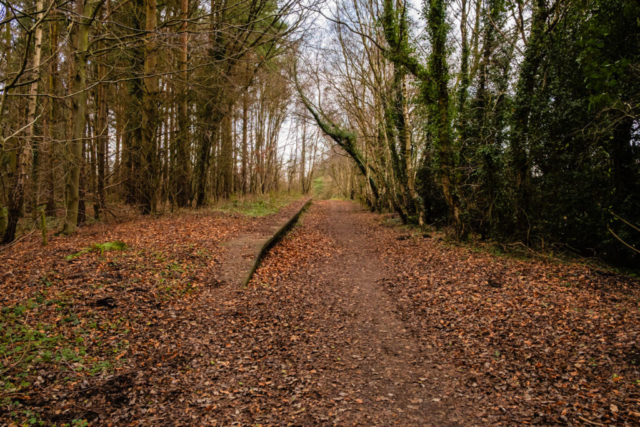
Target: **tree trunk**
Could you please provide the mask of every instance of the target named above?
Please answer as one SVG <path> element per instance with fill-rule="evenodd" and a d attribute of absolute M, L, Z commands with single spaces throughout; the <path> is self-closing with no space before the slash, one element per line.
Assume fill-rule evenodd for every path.
<path fill-rule="evenodd" d="M 123 117 L 122 110 L 123 110 L 122 105 L 114 107 L 116 116 L 115 117 L 115 129 L 116 133 L 115 142 L 115 156 L 113 172 L 113 180 L 117 183 L 121 178 L 121 170 L 123 138 L 122 137 L 123 128 L 122 123 L 124 119 Z"/>
<path fill-rule="evenodd" d="M 79 23 L 73 26 L 73 32 L 72 37 L 75 48 L 74 56 L 75 68 L 75 75 L 73 81 L 73 98 L 72 102 L 73 128 L 72 140 L 66 144 L 67 158 L 69 162 L 66 185 L 67 210 L 62 233 L 66 235 L 72 234 L 76 230 L 78 219 L 80 177 L 82 164 L 83 137 L 85 132 L 85 116 L 87 99 L 86 84 L 87 71 L 88 41 L 92 14 L 97 4 L 96 0 L 77 0 L 77 11 L 81 18 Z"/>
<path fill-rule="evenodd" d="M 56 217 L 55 194 L 56 196 L 55 157 L 58 137 L 57 126 L 58 115 L 57 104 L 54 99 L 50 99 L 48 104 L 49 110 L 49 127 L 48 131 L 49 135 L 46 152 L 47 156 L 47 179 L 48 189 L 46 211 L 47 216 Z M 52 96 L 56 94 L 56 83 L 58 58 L 58 54 L 56 51 L 58 47 L 58 22 L 54 20 L 50 22 L 51 53 L 49 83 L 49 92 Z"/>
<path fill-rule="evenodd" d="M 164 144 L 161 154 L 162 158 L 162 190 L 161 205 L 164 205 L 168 199 L 171 191 L 171 181 L 169 171 L 169 155 L 172 145 L 170 128 L 173 115 L 173 110 L 171 105 L 167 101 L 167 96 L 165 96 L 165 107 L 163 125 L 164 138 L 163 136 Z M 167 95 L 170 91 L 168 81 L 164 90 Z"/>
<path fill-rule="evenodd" d="M 146 0 L 146 30 L 145 43 L 144 80 L 143 102 L 141 132 L 142 136 L 141 147 L 145 167 L 142 173 L 142 200 L 140 200 L 142 214 L 150 214 L 156 212 L 158 175 L 157 146 L 157 108 L 158 78 L 155 74 L 157 62 L 156 42 L 157 12 L 156 0 Z"/>
<path fill-rule="evenodd" d="M 86 221 L 86 169 L 87 163 L 86 158 L 87 154 L 86 153 L 87 145 L 90 144 L 90 140 L 86 140 L 88 135 L 90 139 L 89 131 L 84 136 L 82 143 L 81 159 L 82 158 L 80 173 L 79 190 L 77 226 L 85 225 Z M 87 122 L 86 118 L 84 122 Z"/>
<path fill-rule="evenodd" d="M 248 130 L 248 91 L 245 91 L 243 98 L 243 116 L 242 139 L 242 153 L 241 176 L 242 183 L 241 188 L 242 194 L 246 194 L 248 190 L 247 185 L 248 176 L 247 178 L 248 136 L 247 134 Z"/>
<path fill-rule="evenodd" d="M 34 40 L 35 42 L 33 60 L 33 68 L 35 71 L 35 80 L 30 86 L 29 90 L 27 123 L 28 125 L 26 138 L 18 140 L 18 152 L 13 187 L 9 199 L 7 224 L 2 243 L 9 243 L 14 241 L 19 217 L 24 208 L 25 190 L 33 146 L 35 141 L 35 127 L 37 103 L 37 95 L 40 72 L 39 72 L 41 56 L 42 38 L 42 23 L 36 27 Z M 38 12 L 43 12 L 44 4 L 43 0 L 37 0 L 36 8 Z M 33 197 L 37 197 L 36 193 Z"/>
<path fill-rule="evenodd" d="M 99 204 L 95 197 L 97 193 L 97 157 L 98 133 L 95 115 L 88 115 L 87 120 L 89 131 L 88 140 L 86 141 L 85 150 L 89 149 L 89 153 L 88 157 L 90 168 L 90 190 L 91 190 L 93 206 L 93 215 L 94 219 L 99 219 L 100 215 L 100 211 Z M 98 101 L 94 96 L 94 105 L 98 106 Z M 83 173 L 83 175 L 86 171 L 86 164 Z"/>
<path fill-rule="evenodd" d="M 461 20 L 460 27 L 462 43 L 460 69 L 459 79 L 460 85 L 458 89 L 457 110 L 458 118 L 462 117 L 464 113 L 468 90 L 470 84 L 469 73 L 469 62 L 470 50 L 468 40 L 468 34 L 467 21 L 468 17 L 467 0 L 462 0 L 461 11 Z"/>
<path fill-rule="evenodd" d="M 400 106 L 398 113 L 401 125 L 399 128 L 399 133 L 402 155 L 404 169 L 403 173 L 406 180 L 406 191 L 407 205 L 413 213 L 417 216 L 418 224 L 424 226 L 424 211 L 419 199 L 415 186 L 415 174 L 413 170 L 413 159 L 412 152 L 411 133 L 409 127 L 409 111 L 407 99 L 406 76 L 403 72 L 398 90 L 400 97 L 399 102 Z"/>
<path fill-rule="evenodd" d="M 219 167 L 220 165 L 221 189 L 221 196 L 224 198 L 229 198 L 232 191 L 233 170 L 232 147 L 232 126 L 231 111 L 228 111 L 222 120 L 221 138 L 220 140 L 221 146 Z M 231 110 L 232 106 L 229 106 L 229 110 Z"/>
<path fill-rule="evenodd" d="M 177 155 L 176 186 L 175 191 L 177 204 L 180 208 L 188 205 L 191 199 L 190 182 L 190 166 L 188 150 L 189 144 L 189 133 L 188 100 L 189 87 L 188 86 L 188 73 L 187 69 L 188 61 L 188 40 L 187 25 L 189 0 L 181 0 L 181 18 L 183 21 L 180 27 L 180 57 L 179 61 L 181 86 L 180 87 L 180 99 L 178 105 L 178 126 Z"/>
<path fill-rule="evenodd" d="M 300 178 L 302 193 L 304 194 L 308 194 L 308 189 L 306 186 L 305 174 L 306 168 L 306 149 L 307 129 L 306 122 L 303 121 L 303 133 L 301 141 L 301 161 Z"/>
<path fill-rule="evenodd" d="M 212 148 L 218 138 L 219 126 L 215 124 L 221 119 L 219 115 L 214 114 L 214 118 L 206 112 L 211 112 L 210 108 L 205 108 L 203 117 L 210 117 L 212 122 L 202 133 L 200 145 L 196 162 L 195 176 L 196 184 L 196 192 L 195 196 L 196 202 L 196 207 L 201 207 L 205 205 L 207 201 L 206 195 L 207 191 L 207 183 L 212 152 Z"/>
<path fill-rule="evenodd" d="M 528 44 L 520 70 L 520 75 L 516 95 L 514 117 L 514 130 L 511 140 L 511 166 L 514 173 L 516 228 L 523 229 L 529 226 L 526 213 L 529 208 L 529 183 L 530 173 L 528 153 L 529 139 L 529 123 L 538 71 L 543 57 L 543 49 L 544 28 L 549 11 L 546 7 L 546 0 L 537 0 L 532 18 L 531 31 Z"/>
<path fill-rule="evenodd" d="M 94 200 L 96 219 L 99 219 L 102 212 L 106 205 L 105 179 L 106 157 L 106 152 L 109 140 L 108 123 L 107 87 L 106 83 L 100 83 L 97 89 L 96 98 L 97 110 L 96 133 L 97 155 L 97 196 Z M 97 70 L 98 78 L 101 82 L 106 77 L 107 71 L 105 63 L 106 56 L 98 58 Z"/>
<path fill-rule="evenodd" d="M 432 45 L 432 52 L 429 66 L 433 82 L 431 82 L 434 105 L 432 109 L 436 128 L 437 149 L 440 165 L 440 179 L 444 197 L 451 211 L 454 222 L 456 237 L 462 238 L 467 234 L 461 215 L 462 214 L 456 188 L 454 156 L 451 145 L 451 126 L 449 118 L 449 91 L 448 84 L 449 78 L 447 60 L 446 2 L 442 0 L 430 0 L 427 18 Z"/>

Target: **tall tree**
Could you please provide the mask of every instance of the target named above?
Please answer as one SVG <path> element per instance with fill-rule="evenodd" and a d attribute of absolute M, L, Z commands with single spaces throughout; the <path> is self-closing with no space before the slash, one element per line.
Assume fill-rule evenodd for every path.
<path fill-rule="evenodd" d="M 34 72 L 33 81 L 29 86 L 29 95 L 27 119 L 27 137 L 19 139 L 16 148 L 17 156 L 13 176 L 13 183 L 7 206 L 7 219 L 2 243 L 11 243 L 15 238 L 18 221 L 24 207 L 25 195 L 27 180 L 35 136 L 35 130 L 37 102 L 37 94 L 40 75 L 40 66 L 43 34 L 42 23 L 48 12 L 44 8 L 43 0 L 38 0 L 36 6 L 35 21 L 32 27 L 28 29 L 26 39 L 26 50 L 21 70 L 17 72 L 12 82 L 5 84 L 2 102 L 0 106 L 0 117 L 4 117 L 4 109 L 9 89 L 16 84 L 18 79 L 25 70 L 32 37 L 34 41 L 33 56 L 32 64 Z M 7 141 L 3 137 L 2 148 Z"/>
<path fill-rule="evenodd" d="M 87 93 L 87 65 L 89 53 L 89 36 L 91 24 L 100 6 L 99 0 L 77 0 L 76 5 L 77 21 L 73 22 L 72 33 L 72 41 L 74 48 L 74 70 L 72 106 L 73 126 L 72 140 L 66 145 L 67 157 L 69 162 L 66 185 L 66 206 L 67 210 L 62 233 L 67 235 L 75 232 L 78 221 L 80 178 L 83 160 L 83 150 L 86 121 Z"/>

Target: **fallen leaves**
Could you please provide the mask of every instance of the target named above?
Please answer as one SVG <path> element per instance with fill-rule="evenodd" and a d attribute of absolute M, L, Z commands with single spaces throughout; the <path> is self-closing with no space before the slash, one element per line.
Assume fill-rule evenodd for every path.
<path fill-rule="evenodd" d="M 128 419 L 147 419 L 159 411 L 160 402 L 191 389 L 177 379 L 202 369 L 199 360 L 205 352 L 204 344 L 209 340 L 200 333 L 211 324 L 212 311 L 222 304 L 212 304 L 211 296 L 221 285 L 216 279 L 224 248 L 220 244 L 241 232 L 249 232 L 258 228 L 265 218 L 251 219 L 236 215 L 199 211 L 178 216 L 167 215 L 158 219 L 140 218 L 125 223 L 84 227 L 76 235 L 69 237 L 51 237 L 48 248 L 26 240 L 1 253 L 0 292 L 0 406 L 0 423 L 44 422 L 48 424 L 69 424 L 77 420 L 117 424 Z M 195 314 L 191 313 L 203 296 L 213 307 Z M 220 343 L 233 344 L 224 338 Z"/>
<path fill-rule="evenodd" d="M 636 422 L 632 414 L 640 409 L 637 399 L 640 376 L 640 352 L 638 344 L 640 337 L 640 289 L 638 282 L 622 276 L 602 275 L 585 266 L 503 258 L 417 237 L 399 240 L 394 237 L 402 232 L 373 223 L 372 218 L 362 215 L 372 226 L 371 236 L 378 242 L 379 251 L 392 275 L 381 283 L 396 300 L 399 312 L 426 350 L 445 363 L 455 367 L 468 385 L 468 393 L 484 405 L 491 422 L 564 423 L 583 418 L 606 425 Z"/>
<path fill-rule="evenodd" d="M 357 220 L 344 239 L 368 245 L 385 278 L 369 289 L 353 277 L 367 277 L 354 256 L 352 277 L 334 270 L 349 254 L 350 244 L 338 245 L 329 236 L 332 225 L 327 216 L 328 204 L 321 210 L 313 210 L 269 253 L 247 289 L 226 286 L 217 279 L 226 240 L 260 229 L 263 220 L 206 212 L 106 226 L 89 226 L 72 238 L 53 238 L 48 249 L 25 241 L 2 253 L 0 296 L 2 300 L 0 358 L 0 423 L 25 422 L 32 417 L 52 425 L 87 419 L 93 425 L 162 424 L 178 425 L 371 424 L 382 421 L 421 425 L 415 415 L 470 404 L 475 420 L 458 419 L 465 424 L 639 424 L 640 294 L 638 283 L 619 276 L 601 275 L 585 267 L 500 258 L 380 225 L 371 213 L 351 213 Z M 120 240 L 127 243 L 126 251 L 90 251 L 69 261 L 64 258 L 94 244 Z M 403 322 L 393 330 L 407 336 L 387 338 L 380 329 L 398 318 Z M 395 373 L 384 362 L 417 356 Z M 380 340 L 379 353 L 368 352 L 370 337 Z M 409 382 L 397 376 L 413 369 Z"/>

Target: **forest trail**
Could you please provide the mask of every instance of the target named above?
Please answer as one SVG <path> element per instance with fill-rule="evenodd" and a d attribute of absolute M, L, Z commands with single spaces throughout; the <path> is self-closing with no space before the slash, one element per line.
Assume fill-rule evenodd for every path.
<path fill-rule="evenodd" d="M 312 202 L 310 197 L 292 203 L 275 215 L 268 216 L 265 220 L 260 221 L 260 225 L 249 232 L 245 232 L 228 242 L 223 243 L 226 248 L 225 254 L 221 261 L 221 272 L 217 280 L 233 286 L 246 286 L 246 285 L 261 257 L 268 248 L 286 232 L 302 213 L 306 206 Z"/>
<path fill-rule="evenodd" d="M 378 254 L 372 248 L 373 243 L 369 238 L 370 230 L 355 213 L 362 214 L 362 208 L 349 201 L 330 200 L 315 203 L 308 217 L 303 221 L 301 235 L 320 233 L 328 242 L 331 253 L 323 262 L 313 258 L 309 264 L 294 264 L 282 286 L 293 287 L 310 286 L 322 291 L 319 314 L 330 312 L 340 313 L 328 322 L 326 334 L 342 343 L 337 360 L 322 373 L 327 401 L 318 403 L 337 407 L 336 421 L 342 420 L 346 425 L 416 425 L 425 426 L 474 425 L 464 411 L 464 403 L 454 393 L 457 385 L 451 373 L 435 362 L 437 355 L 425 353 L 395 312 L 395 304 L 380 284 L 386 273 Z M 342 411 L 339 404 L 341 400 L 354 401 L 360 405 L 355 411 Z M 315 343 L 318 352 L 336 341 L 320 342 Z M 310 299 L 315 299 L 314 293 L 305 293 Z M 318 321 L 309 317 L 305 323 Z M 300 241 L 302 245 L 313 242 Z"/>
<path fill-rule="evenodd" d="M 88 227 L 69 238 L 55 237 L 46 249 L 27 240 L 3 253 L 0 286 L 2 327 L 14 332 L 0 336 L 4 350 L 0 395 L 0 425 L 22 425 L 35 415 L 46 425 L 78 424 L 81 419 L 92 425 L 189 426 L 278 426 L 386 426 L 561 425 L 637 425 L 640 418 L 639 385 L 640 287 L 637 280 L 581 265 L 501 257 L 404 228 L 390 215 L 372 214 L 351 201 L 315 201 L 291 231 L 268 251 L 247 287 L 222 280 L 232 241 L 268 228 L 299 210 L 302 199 L 269 216 L 249 219 L 241 215 L 209 212 Z M 125 239 L 128 250 L 99 252 L 91 244 Z"/>

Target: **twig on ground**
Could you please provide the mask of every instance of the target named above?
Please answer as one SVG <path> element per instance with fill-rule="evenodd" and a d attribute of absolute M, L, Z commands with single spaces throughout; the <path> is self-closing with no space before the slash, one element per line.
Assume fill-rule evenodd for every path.
<path fill-rule="evenodd" d="M 605 424 L 603 424 L 591 421 L 580 416 L 577 417 L 584 422 L 585 422 L 592 425 L 601 426 L 605 426 Z"/>

